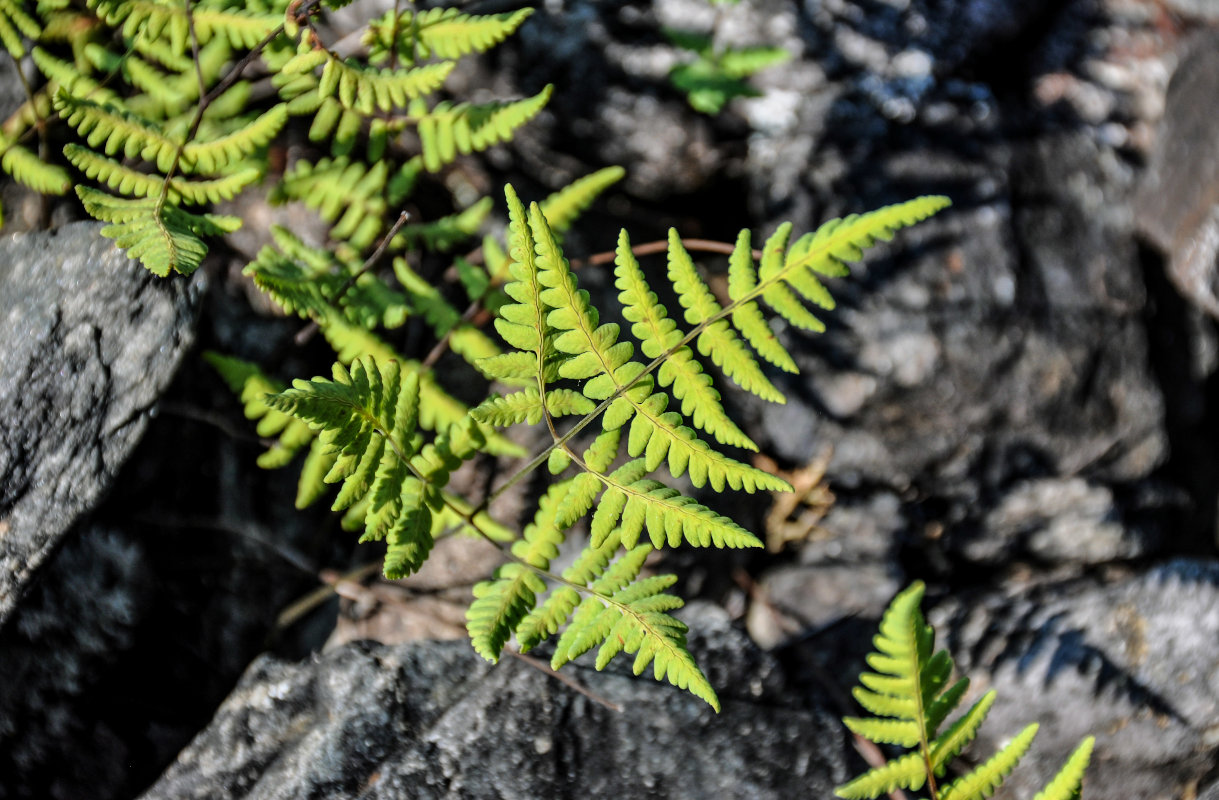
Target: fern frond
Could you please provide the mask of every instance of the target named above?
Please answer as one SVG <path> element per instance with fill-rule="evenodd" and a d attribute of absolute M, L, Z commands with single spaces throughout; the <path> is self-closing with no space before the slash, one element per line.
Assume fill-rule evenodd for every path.
<path fill-rule="evenodd" d="M 365 327 L 352 324 L 335 312 L 317 319 L 320 330 L 341 363 L 348 364 L 364 355 L 369 355 L 379 362 L 398 361 L 403 369 L 418 372 L 420 397 L 419 426 L 425 430 L 440 431 L 464 422 L 469 413 L 468 407 L 441 387 L 432 371 L 426 369 L 417 361 L 406 359 Z M 484 451 L 492 455 L 518 456 L 523 455 L 522 447 L 489 430 L 484 432 L 486 440 Z"/>
<path fill-rule="evenodd" d="M 264 146 L 275 137 L 288 119 L 287 106 L 281 103 L 272 107 L 249 124 L 223 137 L 208 141 L 190 141 L 183 147 L 181 160 L 184 168 L 207 174 L 215 174 Z"/>
<path fill-rule="evenodd" d="M 280 24 L 283 18 L 273 14 L 262 14 L 235 7 L 220 9 L 201 4 L 191 10 L 197 36 L 201 44 L 206 45 L 215 38 L 223 38 L 234 49 L 253 49 L 273 30 Z"/>
<path fill-rule="evenodd" d="M 454 160 L 458 153 L 465 154 L 480 151 L 511 138 L 516 129 L 527 123 L 547 104 L 554 86 L 548 85 L 535 96 L 512 102 L 493 102 L 482 104 L 461 104 L 454 106 L 442 103 L 418 119 L 418 130 L 425 169 L 434 173 Z"/>
<path fill-rule="evenodd" d="M 39 193 L 58 195 L 65 194 L 71 185 L 67 171 L 58 165 L 45 162 L 34 153 L 22 146 L 0 141 L 4 153 L 0 158 L 0 167 L 17 181 Z"/>
<path fill-rule="evenodd" d="M 625 176 L 625 170 L 618 166 L 611 166 L 596 171 L 578 179 L 557 192 L 550 195 L 539 204 L 553 232 L 560 234 L 568 230 L 576 218 L 602 193 Z"/>
<path fill-rule="evenodd" d="M 273 203 L 295 198 L 317 211 L 325 222 L 333 223 L 329 233 L 334 239 L 350 241 L 353 247 L 361 250 L 374 242 L 384 227 L 384 216 L 387 206 L 384 193 L 389 173 L 387 162 L 379 161 L 370 168 L 361 162 L 340 157 L 335 159 L 324 158 L 314 163 L 304 160 L 299 161 L 287 172 L 271 197 Z"/>
<path fill-rule="evenodd" d="M 378 363 L 368 356 L 354 362 L 349 371 L 337 363 L 333 369 L 333 379 L 295 380 L 292 389 L 266 398 L 267 405 L 306 422 L 318 435 L 319 445 L 333 457 L 323 481 L 343 484 L 332 506 L 336 511 L 366 502 L 362 512 L 365 531 L 360 541 L 387 540 L 388 546 L 384 570 L 387 577 L 402 577 L 420 566 L 433 545 L 428 488 L 415 474 L 420 466 L 428 470 L 436 460 L 445 465 L 447 460 L 432 453 L 453 451 L 441 435 L 434 444 L 424 445 L 414 432 L 419 422 L 420 398 L 419 375 L 393 361 Z"/>
<path fill-rule="evenodd" d="M 575 379 L 593 378 L 581 387 L 585 395 L 596 401 L 619 395 L 603 417 L 603 426 L 607 431 L 631 423 L 627 453 L 633 457 L 643 455 L 649 472 L 665 462 L 674 478 L 688 473 L 696 488 L 710 483 L 718 492 L 726 485 L 752 492 L 759 489 L 783 490 L 789 487 L 786 482 L 770 474 L 741 463 L 709 447 L 681 422 L 680 414 L 665 411 L 670 397 L 663 392 L 652 394 L 650 378 L 636 382 L 645 367 L 631 359 L 633 348 L 629 342 L 618 342 L 618 326 L 612 322 L 599 326 L 596 312 L 589 304 L 587 293 L 577 287 L 576 279 L 536 203 L 530 209 L 529 222 L 535 243 L 540 281 L 546 288 L 539 298 L 550 310 L 545 321 L 560 334 L 554 338 L 554 348 L 571 356 L 559 366 L 559 376 Z"/>
<path fill-rule="evenodd" d="M 534 10 L 529 8 L 501 14 L 479 15 L 467 15 L 454 8 L 436 8 L 416 13 L 402 11 L 395 26 L 393 12 L 389 12 L 380 19 L 370 24 L 363 41 L 370 49 L 370 59 L 376 62 L 385 59 L 396 48 L 400 59 L 407 63 L 434 57 L 455 60 L 474 52 L 483 52 L 498 44 L 514 32 Z"/>
<path fill-rule="evenodd" d="M 925 587 L 918 581 L 897 596 L 886 611 L 874 642 L 876 649 L 866 660 L 874 672 L 864 672 L 853 694 L 861 706 L 877 716 L 868 718 L 844 718 L 844 723 L 855 733 L 875 742 L 901 746 L 913 751 L 871 770 L 835 790 L 837 796 L 852 800 L 873 799 L 899 788 L 916 790 L 929 783 L 933 800 L 982 800 L 990 796 L 1010 773 L 1032 742 L 1038 725 L 1030 725 L 986 763 L 937 790 L 933 777 L 943 776 L 953 760 L 973 741 L 995 700 L 995 691 L 988 692 L 937 737 L 937 728 L 957 706 L 968 688 L 967 678 L 949 684 L 954 665 L 947 651 L 932 652 L 935 634 L 923 618 L 920 605 Z M 1092 739 L 1086 740 L 1037 800 L 1072 800 L 1076 795 L 1091 749 Z"/>
<path fill-rule="evenodd" d="M 538 574 L 523 564 L 515 563 L 501 566 L 491 580 L 482 582 L 474 587 L 475 600 L 467 611 L 467 628 L 476 651 L 490 662 L 497 662 L 504 646 L 522 621 L 537 606 L 537 595 L 545 591 L 546 584 Z M 555 508 L 567 491 L 566 483 L 555 483 L 540 500 L 535 518 L 512 548 L 513 554 L 528 565 L 540 570 L 548 570 L 551 559 L 557 557 L 563 538 L 562 531 L 554 525 Z"/>
<path fill-rule="evenodd" d="M 622 230 L 618 243 L 615 272 L 624 317 L 633 324 L 632 333 L 641 343 L 641 351 L 649 358 L 656 358 L 672 350 L 661 366 L 656 378 L 661 386 L 672 386 L 673 396 L 682 402 L 681 413 L 692 420 L 697 427 L 714 436 L 720 443 L 757 450 L 756 444 L 737 427 L 722 407 L 719 392 L 713 387 L 711 377 L 705 373 L 689 347 L 680 344 L 685 335 L 668 316 L 665 308 L 650 289 L 639 265 L 631 251 L 628 234 Z"/>
<path fill-rule="evenodd" d="M 460 243 L 470 239 L 475 235 L 489 214 L 493 204 L 490 198 L 486 196 L 462 211 L 429 222 L 417 224 L 409 224 L 403 227 L 391 246 L 395 248 L 402 247 L 409 249 L 423 248 L 433 252 L 447 252 Z"/>
<path fill-rule="evenodd" d="M 102 235 L 110 238 L 132 258 L 139 259 L 143 266 L 155 274 L 165 278 L 171 270 L 188 276 L 199 266 L 208 251 L 202 237 L 223 235 L 239 228 L 242 222 L 237 218 L 208 214 L 196 215 L 151 198 L 133 199 L 117 198 L 88 187 L 77 186 L 76 191 L 87 213 L 96 219 L 110 224 L 101 229 Z"/>
<path fill-rule="evenodd" d="M 98 180 L 120 194 L 145 198 L 159 196 L 165 184 L 164 178 L 140 172 L 78 145 L 70 143 L 64 147 L 64 154 L 72 164 L 89 178 Z M 260 171 L 252 166 L 238 171 L 226 177 L 203 181 L 194 181 L 175 176 L 169 182 L 167 197 L 170 203 L 183 202 L 194 205 L 202 205 L 231 199 L 260 177 Z"/>
<path fill-rule="evenodd" d="M 345 107 L 369 117 L 377 110 L 387 112 L 406 106 L 413 99 L 432 93 L 440 87 L 453 69 L 455 62 L 447 61 L 409 69 L 390 70 L 367 67 L 354 60 L 342 61 L 327 51 L 318 86 L 318 96 L 323 99 L 334 97 Z"/>
<path fill-rule="evenodd" d="M 38 40 L 42 32 L 39 22 L 24 10 L 22 0 L 0 0 L 0 39 L 13 59 L 22 59 L 26 53 L 22 37 L 32 40 Z"/>
<path fill-rule="evenodd" d="M 772 402 L 783 403 L 786 399 L 765 376 L 752 355 L 725 319 L 719 319 L 706 327 L 699 335 L 697 341 L 699 352 L 708 357 L 731 379 L 743 389 Z M 690 256 L 682 244 L 675 230 L 670 229 L 668 255 L 669 278 L 685 311 L 686 322 L 697 324 L 720 316 L 723 310 L 699 275 Z"/>
<path fill-rule="evenodd" d="M 1085 771 L 1088 765 L 1095 741 L 1091 736 L 1084 739 L 1068 759 L 1059 772 L 1044 789 L 1035 796 L 1032 800 L 1078 800 Z"/>
<path fill-rule="evenodd" d="M 586 598 L 575 611 L 556 648 L 551 667 L 556 669 L 595 647 L 599 647 L 595 665 L 598 670 L 604 669 L 614 657 L 623 652 L 636 655 L 632 670 L 638 675 L 651 664 L 655 680 L 662 679 L 699 697 L 718 711 L 720 707 L 716 693 L 689 653 L 686 643 L 686 626 L 666 612 L 682 606 L 681 599 L 663 592 L 676 581 L 676 576 L 668 575 L 637 580 L 638 573 L 652 547 L 642 544 L 626 553 L 589 587 L 600 595 Z"/>
<path fill-rule="evenodd" d="M 82 136 L 91 149 L 101 147 L 108 157 L 121 153 L 124 158 L 139 157 L 143 160 L 153 162 L 163 174 L 169 171 L 178 152 L 180 143 L 166 135 L 158 125 L 121 109 L 112 103 L 101 103 L 71 95 L 61 89 L 54 97 L 54 106 L 64 120 Z"/>
<path fill-rule="evenodd" d="M 1040 727 L 1035 723 L 1028 726 L 1003 749 L 986 762 L 968 774 L 961 777 L 944 787 L 940 795 L 940 800 L 982 800 L 991 796 L 1007 777 L 1027 751 Z"/>
<path fill-rule="evenodd" d="M 299 450 L 314 441 L 315 435 L 306 423 L 272 408 L 266 401 L 265 396 L 283 391 L 285 386 L 269 378 L 253 363 L 208 351 L 203 354 L 204 359 L 211 364 L 243 403 L 246 418 L 257 421 L 256 433 L 263 438 L 278 436 L 276 443 L 258 457 L 257 464 L 264 469 L 275 469 L 287 465 Z"/>
<path fill-rule="evenodd" d="M 892 760 L 861 775 L 849 782 L 835 789 L 835 795 L 846 800 L 870 800 L 881 797 L 898 789 L 905 789 L 916 791 L 922 788 L 927 780 L 925 767 L 920 753 L 913 752 Z"/>

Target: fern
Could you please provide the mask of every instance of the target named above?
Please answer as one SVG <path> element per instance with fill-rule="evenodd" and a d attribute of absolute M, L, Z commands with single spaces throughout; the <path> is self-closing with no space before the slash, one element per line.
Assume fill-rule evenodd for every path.
<path fill-rule="evenodd" d="M 458 153 L 467 154 L 482 150 L 511 138 L 513 132 L 534 117 L 547 103 L 554 88 L 549 84 L 538 95 L 513 102 L 496 102 L 481 104 L 460 104 L 452 107 L 443 102 L 419 119 L 418 128 L 425 169 L 435 173 L 444 165 L 453 161 Z"/>
<path fill-rule="evenodd" d="M 754 97 L 760 94 L 745 80 L 756 73 L 790 59 L 791 54 L 782 48 L 770 47 L 716 48 L 710 36 L 670 30 L 664 33 L 674 44 L 695 54 L 692 60 L 675 66 L 670 73 L 670 81 L 678 89 L 685 93 L 690 104 L 697 111 L 711 115 L 718 114 L 729 101 L 738 97 Z"/>
<path fill-rule="evenodd" d="M 513 351 L 478 362 L 485 373 L 522 390 L 483 402 L 470 415 L 491 425 L 546 422 L 555 444 L 532 461 L 558 474 L 575 465 L 576 475 L 556 485 L 540 505 L 533 530 L 551 540 L 591 513 L 591 540 L 574 568 L 560 577 L 545 575 L 546 565 L 521 558 L 495 580 L 481 587 L 469 625 L 481 653 L 494 660 L 514 632 L 524 650 L 562 630 L 552 661 L 555 668 L 596 647 L 598 669 L 622 651 L 636 653 L 636 673 L 653 663 L 655 676 L 684 687 L 718 708 L 718 700 L 686 650 L 683 626 L 667 613 L 681 604 L 665 591 L 673 576 L 639 577 L 645 557 L 656 548 L 677 546 L 756 547 L 761 543 L 743 527 L 651 477 L 663 464 L 672 478 L 686 477 L 698 488 L 785 489 L 786 482 L 732 458 L 698 437 L 695 427 L 732 446 L 754 446 L 725 413 L 711 379 L 694 354 L 692 343 L 745 389 L 779 400 L 745 343 L 760 338 L 750 327 L 760 316 L 756 303 L 761 298 L 789 320 L 810 317 L 801 297 L 832 308 L 832 302 L 815 275 L 841 275 L 844 261 L 860 258 L 863 247 L 946 206 L 945 198 L 926 198 L 833 222 L 787 246 L 791 226 L 784 226 L 767 244 L 760 270 L 754 268 L 748 236 L 742 236 L 734 253 L 729 305 L 721 307 L 707 287 L 675 232 L 668 247 L 669 277 L 692 329 L 681 330 L 652 291 L 623 231 L 619 239 L 615 273 L 624 315 L 648 362 L 633 360 L 635 345 L 621 339 L 618 324 L 603 323 L 568 265 L 550 222 L 537 203 L 526 209 L 511 187 L 505 189 L 509 215 L 506 296 L 494 326 Z M 571 436 L 599 417 L 602 431 L 582 454 L 571 448 Z M 538 606 L 541 576 L 556 585 L 548 598 Z M 568 414 L 581 419 L 562 434 L 555 422 Z M 741 313 L 747 331 L 739 336 L 733 324 Z M 613 467 L 624 445 L 629 461 Z"/>
<path fill-rule="evenodd" d="M 934 633 L 921 614 L 920 605 L 924 591 L 923 583 L 916 583 L 895 597 L 884 615 L 867 662 L 872 671 L 863 673 L 853 695 L 861 706 L 875 716 L 843 719 L 845 724 L 855 733 L 876 743 L 895 745 L 911 751 L 867 772 L 835 790 L 839 798 L 876 798 L 898 789 L 920 790 L 926 785 L 932 800 L 978 800 L 992 795 L 1030 747 L 1039 726 L 1030 724 L 996 755 L 973 770 L 944 785 L 936 786 L 954 759 L 975 737 L 996 697 L 989 691 L 942 733 L 938 729 L 967 692 L 968 678 L 949 683 L 954 665 L 947 651 L 934 652 Z M 1093 744 L 1091 736 L 1080 745 L 1061 771 L 1034 800 L 1067 800 L 1077 797 Z"/>
<path fill-rule="evenodd" d="M 37 20 L 30 16 L 24 9 L 21 0 L 0 0 L 0 40 L 13 59 L 22 59 L 26 53 L 24 39 L 36 40 L 42 35 L 42 30 Z"/>
<path fill-rule="evenodd" d="M 483 52 L 498 44 L 514 32 L 534 10 L 527 7 L 510 13 L 483 15 L 470 15 L 453 8 L 434 8 L 423 12 L 404 11 L 395 19 L 392 11 L 371 23 L 363 41 L 369 47 L 371 60 L 375 63 L 384 62 L 393 51 L 401 61 L 408 64 L 429 58 L 456 59 L 474 52 Z"/>

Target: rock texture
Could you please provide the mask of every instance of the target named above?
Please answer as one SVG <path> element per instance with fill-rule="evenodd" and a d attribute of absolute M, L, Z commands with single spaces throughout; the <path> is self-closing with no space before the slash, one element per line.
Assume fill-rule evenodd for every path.
<path fill-rule="evenodd" d="M 691 643 L 721 694 L 723 710 L 718 716 L 698 700 L 665 686 L 631 677 L 625 663 L 600 674 L 579 668 L 569 673 L 599 696 L 623 708 L 613 712 L 512 658 L 492 669 L 461 642 L 380 647 L 366 643 L 348 644 L 309 663 L 291 664 L 265 657 L 255 662 L 209 726 L 144 796 L 145 800 L 193 798 L 402 798 L 525 799 L 541 797 L 698 798 L 781 798 L 828 795 L 845 774 L 844 738 L 832 717 L 789 696 L 781 669 L 728 625 L 722 610 L 706 606 L 691 608 L 690 623 L 699 634 Z"/>
<path fill-rule="evenodd" d="M 964 673 L 971 676 L 975 686 L 996 689 L 999 698 L 979 739 L 979 753 L 988 753 L 1030 721 L 1041 722 L 1038 740 L 1026 763 L 1005 789 L 1005 797 L 1029 797 L 1038 790 L 1037 781 L 1053 774 L 1068 752 L 1087 734 L 1097 735 L 1097 745 L 1086 788 L 1090 797 L 1184 798 L 1207 780 L 1219 742 L 1219 672 L 1219 562 L 1178 560 L 1120 580 L 1051 583 L 1018 591 L 965 596 L 930 615 Z"/>
<path fill-rule="evenodd" d="M 1144 178 L 1137 204 L 1139 227 L 1166 256 L 1169 275 L 1180 291 L 1208 314 L 1219 318 L 1219 147 L 1214 140 L 1208 112 L 1219 89 L 1219 31 L 1206 31 L 1194 37 L 1185 47 L 1167 91 L 1165 107 L 1148 171 Z"/>
<path fill-rule="evenodd" d="M 0 246 L 0 344 L 0 473 L 5 476 L 0 492 L 0 624 L 9 617 L 25 587 L 71 525 L 100 499 L 145 429 L 152 406 L 165 389 L 193 337 L 192 324 L 197 310 L 198 284 L 157 280 L 98 234 L 99 225 L 81 223 L 44 233 L 10 236 Z"/>

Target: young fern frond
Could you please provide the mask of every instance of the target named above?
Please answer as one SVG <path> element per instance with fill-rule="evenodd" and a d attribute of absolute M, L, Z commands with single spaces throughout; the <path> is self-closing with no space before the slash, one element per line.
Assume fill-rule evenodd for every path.
<path fill-rule="evenodd" d="M 536 116 L 549 100 L 554 87 L 548 84 L 542 91 L 532 97 L 510 102 L 493 102 L 481 104 L 464 103 L 454 106 L 443 102 L 419 118 L 418 129 L 424 165 L 429 172 L 435 172 L 454 160 L 458 153 L 465 154 L 484 150 L 493 145 L 510 140 L 516 130 Z"/>
<path fill-rule="evenodd" d="M 1095 741 L 1094 737 L 1086 737 L 1072 754 L 1056 776 L 1033 800 L 1078 800 L 1085 771 L 1088 765 Z"/>
<path fill-rule="evenodd" d="M 980 800 L 991 796 L 1026 753 L 1037 732 L 1037 724 L 1029 725 L 990 760 L 941 787 L 936 785 L 953 761 L 973 739 L 995 700 L 994 690 L 984 695 L 940 735 L 939 726 L 958 705 L 968 689 L 967 678 L 949 684 L 954 665 L 947 651 L 934 652 L 934 631 L 924 620 L 920 607 L 925 586 L 917 582 L 896 597 L 885 612 L 874 644 L 877 649 L 866 658 L 872 672 L 864 672 L 853 694 L 862 707 L 876 716 L 843 719 L 849 730 L 874 742 L 895 745 L 911 751 L 867 772 L 835 790 L 836 796 L 850 800 L 878 798 L 897 789 L 928 790 L 931 800 Z M 1092 745 L 1091 737 L 1082 743 L 1059 773 L 1035 800 L 1067 800 L 1077 796 Z"/>
<path fill-rule="evenodd" d="M 471 53 L 489 50 L 512 34 L 534 10 L 527 8 L 501 14 L 475 15 L 464 14 L 455 8 L 435 8 L 420 12 L 402 11 L 395 22 L 392 10 L 371 23 L 363 41 L 369 48 L 371 61 L 377 64 L 387 59 L 395 49 L 400 60 L 408 64 L 431 58 L 455 60 Z"/>

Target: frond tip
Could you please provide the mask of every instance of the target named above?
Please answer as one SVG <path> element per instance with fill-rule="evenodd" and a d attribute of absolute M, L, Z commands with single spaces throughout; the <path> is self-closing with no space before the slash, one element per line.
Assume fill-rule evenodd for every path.
<path fill-rule="evenodd" d="M 932 800 L 983 800 L 994 793 L 1030 747 L 1039 726 L 1030 724 L 988 761 L 939 788 L 936 781 L 945 774 L 951 762 L 973 740 L 995 700 L 995 691 L 987 692 L 941 734 L 937 730 L 967 692 L 967 678 L 949 684 L 953 668 L 951 656 L 945 651 L 933 652 L 934 633 L 921 614 L 920 605 L 925 586 L 918 581 L 896 597 L 883 616 L 879 634 L 873 639 L 876 649 L 866 660 L 873 671 L 863 673 L 853 695 L 862 707 L 876 716 L 843 719 L 849 730 L 874 742 L 897 745 L 911 751 L 867 772 L 835 790 L 836 796 L 853 800 L 870 800 L 899 789 L 920 790 L 926 785 Z M 1056 777 L 1034 800 L 1076 800 L 1093 744 L 1091 736 L 1080 745 Z"/>

